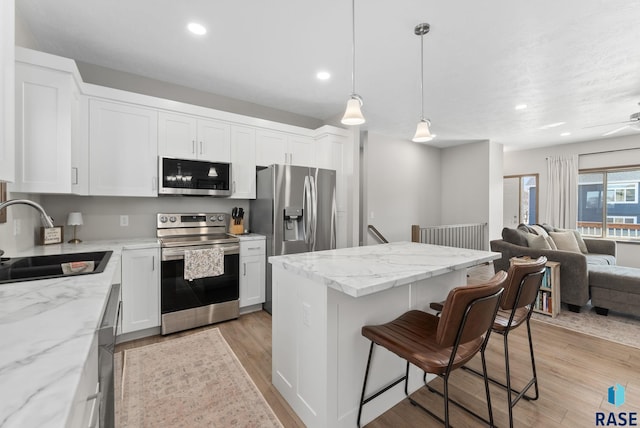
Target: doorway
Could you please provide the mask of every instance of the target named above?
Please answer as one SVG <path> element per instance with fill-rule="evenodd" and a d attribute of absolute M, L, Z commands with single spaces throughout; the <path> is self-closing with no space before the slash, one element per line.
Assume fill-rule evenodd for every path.
<path fill-rule="evenodd" d="M 516 175 L 504 176 L 503 181 L 503 227 L 515 228 L 520 224 L 536 224 L 538 220 L 538 194 L 537 190 L 538 180 L 538 174 L 525 174 L 521 175 Z"/>

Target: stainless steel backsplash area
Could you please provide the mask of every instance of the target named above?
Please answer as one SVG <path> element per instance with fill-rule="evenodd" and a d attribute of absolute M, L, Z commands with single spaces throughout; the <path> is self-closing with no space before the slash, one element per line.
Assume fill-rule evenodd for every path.
<path fill-rule="evenodd" d="M 231 213 L 232 207 L 242 207 L 245 212 L 245 224 L 248 228 L 249 201 L 236 199 L 205 197 L 172 196 L 152 198 L 106 197 L 63 195 L 39 195 L 11 193 L 9 199 L 24 198 L 40 203 L 54 220 L 54 225 L 64 225 L 65 242 L 72 238 L 73 228 L 65 225 L 69 212 L 82 212 L 84 225 L 77 227 L 77 235 L 82 241 L 128 238 L 154 238 L 156 234 L 156 213 L 161 212 L 222 212 Z M 7 214 L 7 223 L 0 224 L 0 247 L 9 255 L 17 251 L 24 251 L 36 245 L 41 223 L 36 211 L 28 207 L 11 206 Z M 120 226 L 120 220 L 123 215 L 128 216 L 128 226 Z M 15 219 L 20 222 L 20 233 L 14 235 Z"/>

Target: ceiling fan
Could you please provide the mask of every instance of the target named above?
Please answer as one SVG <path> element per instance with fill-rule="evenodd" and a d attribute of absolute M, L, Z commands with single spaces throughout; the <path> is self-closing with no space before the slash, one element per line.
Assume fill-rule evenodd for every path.
<path fill-rule="evenodd" d="M 584 128 L 592 128 L 596 127 L 618 125 L 623 125 L 616 128 L 601 135 L 603 136 L 609 136 L 615 134 L 628 128 L 632 128 L 636 131 L 640 131 L 640 112 L 637 112 L 630 115 L 629 120 L 624 121 L 598 125 L 590 126 Z"/>

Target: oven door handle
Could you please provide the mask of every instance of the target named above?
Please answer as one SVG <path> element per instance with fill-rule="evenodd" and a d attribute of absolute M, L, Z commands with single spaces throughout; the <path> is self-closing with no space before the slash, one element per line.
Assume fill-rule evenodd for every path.
<path fill-rule="evenodd" d="M 180 247 L 162 248 L 161 253 L 161 260 L 164 261 L 180 260 L 184 259 L 184 250 L 191 250 L 204 249 L 213 248 L 210 246 L 199 246 L 197 247 Z M 230 245 L 221 246 L 224 252 L 224 256 L 229 255 L 239 254 L 240 250 L 239 244 L 234 244 Z"/>

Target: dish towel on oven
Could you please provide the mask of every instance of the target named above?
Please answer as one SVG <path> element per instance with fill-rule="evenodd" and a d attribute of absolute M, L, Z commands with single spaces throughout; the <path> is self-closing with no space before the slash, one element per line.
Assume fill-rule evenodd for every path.
<path fill-rule="evenodd" d="M 224 251 L 220 248 L 209 248 L 211 249 L 185 250 L 184 255 L 184 279 L 189 281 L 200 278 L 216 276 L 224 274 Z"/>

